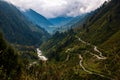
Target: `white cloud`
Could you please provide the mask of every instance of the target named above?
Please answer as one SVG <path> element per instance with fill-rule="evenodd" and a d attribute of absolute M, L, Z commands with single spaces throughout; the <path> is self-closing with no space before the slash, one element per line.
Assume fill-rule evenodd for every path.
<path fill-rule="evenodd" d="M 107 0 L 5 0 L 8 1 L 17 6 L 21 8 L 21 9 L 25 9 L 25 10 L 30 8 L 36 11 L 44 16 L 48 18 L 52 18 L 60 16 L 73 16 L 71 17 L 77 16 L 83 13 L 89 12 L 96 9 L 97 8 L 105 1 Z"/>

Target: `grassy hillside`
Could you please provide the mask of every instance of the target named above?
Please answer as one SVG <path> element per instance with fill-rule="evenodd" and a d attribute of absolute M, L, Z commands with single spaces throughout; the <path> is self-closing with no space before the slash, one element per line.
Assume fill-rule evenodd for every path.
<path fill-rule="evenodd" d="M 96 10 L 94 15 L 88 19 L 87 23 L 85 24 L 85 28 L 83 32 L 83 34 L 81 34 L 83 39 L 85 39 L 90 42 L 96 44 L 100 44 L 107 40 L 114 34 L 120 30 L 119 24 L 120 22 L 120 18 L 119 20 L 120 16 L 120 12 L 119 9 L 120 5 L 119 3 L 115 3 L 116 0 L 114 1 L 109 2 L 111 3 L 106 3 L 102 6 L 101 7 L 101 8 Z"/>
<path fill-rule="evenodd" d="M 98 9 L 91 14 L 83 25 L 84 26 L 78 26 L 78 28 L 76 28 L 74 32 L 73 30 L 71 35 L 69 32 L 59 34 L 59 37 L 58 35 L 54 35 L 52 39 L 51 39 L 47 42 L 41 46 L 41 49 L 47 54 L 51 61 L 55 61 L 55 65 L 58 66 L 57 63 L 60 64 L 59 67 L 59 74 L 62 74 L 63 78 L 66 80 L 66 79 L 77 80 L 81 79 L 86 80 L 109 80 L 113 79 L 118 80 L 120 79 L 119 77 L 120 73 L 120 67 L 119 69 L 120 64 L 118 61 L 120 60 L 119 51 L 120 46 L 119 48 L 120 42 L 119 44 L 120 35 L 119 37 L 120 31 L 120 27 L 119 25 L 120 21 L 119 16 L 120 18 L 120 9 L 119 11 L 120 5 L 119 0 L 112 0 L 111 2 L 107 3 L 105 3 Z M 83 59 L 83 64 L 85 68 L 93 73 L 92 75 L 85 72 L 79 65 L 79 60 L 78 56 L 79 54 L 82 55 Z M 100 52 L 108 59 L 102 60 L 103 59 L 99 59 L 93 54 L 99 55 L 99 53 L 94 50 L 95 48 L 94 44 L 95 45 L 98 46 L 98 50 L 102 51 Z M 83 40 L 83 42 L 78 39 L 79 36 Z M 85 41 L 91 43 L 89 44 L 88 44 L 84 42 Z M 66 70 L 62 71 L 62 68 Z M 68 34 L 64 36 L 63 34 Z M 99 75 L 104 75 L 104 77 L 102 76 Z M 68 71 L 69 75 L 67 73 Z M 70 73 L 69 71 L 70 68 Z"/>

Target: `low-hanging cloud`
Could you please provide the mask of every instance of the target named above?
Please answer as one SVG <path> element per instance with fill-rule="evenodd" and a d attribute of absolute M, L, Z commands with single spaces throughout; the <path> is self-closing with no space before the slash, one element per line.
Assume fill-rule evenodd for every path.
<path fill-rule="evenodd" d="M 97 8 L 103 3 L 105 3 L 103 2 L 107 0 L 5 0 L 13 4 L 18 7 L 19 7 L 23 10 L 30 9 L 30 8 L 36 11 L 47 18 L 54 18 L 60 16 L 65 16 L 74 17 L 84 13 L 86 13 L 96 9 Z"/>

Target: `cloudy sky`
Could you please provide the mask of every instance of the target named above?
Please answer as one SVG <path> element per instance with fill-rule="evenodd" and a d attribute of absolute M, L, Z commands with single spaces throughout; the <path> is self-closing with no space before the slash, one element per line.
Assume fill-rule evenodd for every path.
<path fill-rule="evenodd" d="M 53 18 L 61 16 L 67 16 L 74 17 L 84 13 L 86 13 L 96 9 L 97 8 L 105 1 L 107 0 L 8 0 L 6 1 L 10 2 L 18 7 L 19 7 L 23 10 L 26 10 L 31 8 L 32 9 L 36 11 L 47 18 Z"/>

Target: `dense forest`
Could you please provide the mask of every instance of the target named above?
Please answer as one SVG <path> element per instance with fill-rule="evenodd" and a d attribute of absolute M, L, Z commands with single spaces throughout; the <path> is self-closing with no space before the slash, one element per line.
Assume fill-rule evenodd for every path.
<path fill-rule="evenodd" d="M 21 74 L 21 66 L 22 68 L 21 60 L 19 58 L 17 51 L 15 51 L 15 49 L 10 46 L 3 37 L 3 36 L 0 32 L 0 79 L 3 80 L 7 80 L 11 79 L 9 80 L 15 79 L 19 79 L 19 77 Z"/>

